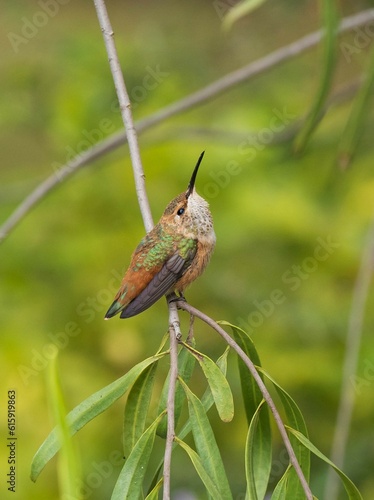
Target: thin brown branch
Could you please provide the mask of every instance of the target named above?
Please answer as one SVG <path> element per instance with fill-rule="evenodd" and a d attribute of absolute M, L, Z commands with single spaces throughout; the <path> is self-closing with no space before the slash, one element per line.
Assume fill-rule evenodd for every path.
<path fill-rule="evenodd" d="M 123 76 L 114 40 L 114 34 L 107 11 L 104 0 L 94 0 L 95 7 L 102 32 L 108 56 L 109 63 L 120 107 L 121 114 L 126 131 L 126 135 L 129 146 L 130 153 L 136 187 L 136 191 L 145 229 L 148 233 L 152 229 L 154 225 L 147 195 L 145 185 L 145 176 L 141 161 L 139 147 L 131 109 L 131 104 Z"/>
<path fill-rule="evenodd" d="M 219 128 L 192 126 L 182 126 L 174 127 L 171 133 L 172 137 L 185 138 L 199 138 L 204 140 L 215 141 L 231 145 L 237 145 L 245 140 L 248 146 L 257 144 L 259 132 L 257 129 L 240 131 L 228 130 L 223 127 Z M 351 99 L 360 87 L 363 81 L 360 77 L 340 86 L 327 100 L 319 118 L 319 122 L 332 106 L 340 105 Z M 283 130 L 273 135 L 267 143 L 267 147 L 276 146 L 290 141 L 295 137 L 304 123 L 308 115 L 296 119 Z"/>
<path fill-rule="evenodd" d="M 347 444 L 355 401 L 355 389 L 352 381 L 356 375 L 363 330 L 362 329 L 367 299 L 374 270 L 374 215 L 372 221 L 367 233 L 366 240 L 362 253 L 360 267 L 358 271 L 354 288 L 348 325 L 342 381 L 341 393 L 330 459 L 340 468 L 343 466 L 345 457 Z M 335 500 L 338 496 L 339 482 L 334 470 L 330 470 L 327 479 L 324 497 L 330 500 Z"/>
<path fill-rule="evenodd" d="M 170 500 L 171 459 L 173 446 L 175 435 L 175 416 L 174 412 L 175 404 L 175 398 L 176 382 L 178 375 L 178 356 L 177 352 L 178 348 L 178 340 L 181 336 L 179 320 L 177 308 L 175 302 L 169 302 L 169 325 L 170 347 L 170 373 L 167 403 L 167 432 L 164 456 L 163 479 L 164 477 L 163 488 L 163 500 Z"/>
<path fill-rule="evenodd" d="M 183 301 L 179 301 L 177 304 L 180 308 L 185 310 L 197 317 L 206 323 L 224 338 L 228 345 L 234 349 L 246 365 L 257 384 L 263 396 L 271 411 L 284 443 L 289 456 L 290 461 L 298 477 L 308 500 L 313 500 L 313 496 L 293 449 L 281 417 L 269 392 L 251 360 L 229 334 L 211 318 L 189 304 Z"/>
<path fill-rule="evenodd" d="M 261 74 L 283 62 L 296 56 L 318 44 L 323 34 L 320 29 L 278 50 L 231 73 L 190 95 L 160 110 L 147 118 L 136 123 L 136 131 L 140 133 L 176 115 L 189 110 L 196 106 L 203 104 L 215 98 L 222 93 L 239 84 Z M 3 224 L 0 228 L 0 242 L 2 242 L 16 226 L 47 194 L 80 169 L 107 153 L 116 149 L 127 141 L 126 133 L 121 131 L 114 134 L 91 148 L 65 165 L 59 170 L 58 174 L 54 173 L 33 190 L 19 205 Z M 374 9 L 368 9 L 357 14 L 344 18 L 339 26 L 339 32 L 343 33 L 374 20 Z"/>

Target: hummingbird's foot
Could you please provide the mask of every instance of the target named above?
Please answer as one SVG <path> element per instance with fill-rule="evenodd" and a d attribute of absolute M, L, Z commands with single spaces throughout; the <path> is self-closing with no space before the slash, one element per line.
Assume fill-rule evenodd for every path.
<path fill-rule="evenodd" d="M 179 299 L 181 301 L 187 302 L 187 301 L 183 293 L 184 292 L 180 292 Z"/>
<path fill-rule="evenodd" d="M 182 301 L 186 302 L 186 300 L 182 292 L 181 292 L 179 296 L 174 292 L 171 292 L 167 297 L 167 301 L 168 303 Z"/>
<path fill-rule="evenodd" d="M 168 304 L 172 302 L 175 302 L 180 299 L 179 298 L 175 292 L 172 292 L 166 296 L 166 299 Z"/>
<path fill-rule="evenodd" d="M 187 301 L 182 292 L 180 292 L 179 298 L 178 296 L 176 300 L 179 302 L 186 302 L 187 304 Z M 177 309 L 181 309 L 178 305 L 177 303 Z"/>

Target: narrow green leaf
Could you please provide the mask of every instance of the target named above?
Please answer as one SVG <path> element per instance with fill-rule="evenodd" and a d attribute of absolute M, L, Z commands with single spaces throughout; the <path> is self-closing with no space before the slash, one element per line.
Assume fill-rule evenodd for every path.
<path fill-rule="evenodd" d="M 243 0 L 237 4 L 229 10 L 229 11 L 225 16 L 223 20 L 223 29 L 227 31 L 231 29 L 234 23 L 238 20 L 256 9 L 262 5 L 267 0 Z"/>
<path fill-rule="evenodd" d="M 247 418 L 248 424 L 251 422 L 252 418 L 263 398 L 262 394 L 256 382 L 242 359 L 238 355 L 238 364 L 243 400 Z M 234 339 L 256 366 L 261 366 L 261 364 L 259 356 L 252 340 L 248 334 L 242 329 L 231 324 L 224 323 L 232 328 Z"/>
<path fill-rule="evenodd" d="M 292 471 L 292 467 L 293 466 L 289 465 L 281 478 L 278 482 L 272 494 L 271 499 L 272 500 L 287 500 L 287 489 L 288 479 L 291 469 Z"/>
<path fill-rule="evenodd" d="M 369 62 L 364 81 L 353 103 L 350 115 L 348 119 L 339 144 L 338 151 L 338 159 L 339 165 L 342 169 L 346 169 L 350 165 L 358 145 L 365 121 L 371 109 L 370 102 L 372 97 L 374 85 L 374 49 L 372 49 L 369 58 Z"/>
<path fill-rule="evenodd" d="M 65 417 L 66 413 L 65 406 L 57 364 L 57 353 L 50 361 L 48 373 L 48 392 L 50 404 L 56 425 L 56 431 L 59 442 L 61 446 L 61 456 L 59 457 L 57 469 L 58 470 L 59 488 L 61 497 L 72 498 L 77 496 L 77 486 L 80 476 L 80 468 L 75 448 L 72 442 L 67 423 Z"/>
<path fill-rule="evenodd" d="M 144 432 L 146 420 L 148 412 L 158 362 L 155 362 L 147 367 L 139 376 L 134 383 L 128 395 L 124 412 L 123 433 L 123 444 L 124 456 L 127 457 L 143 432 Z"/>
<path fill-rule="evenodd" d="M 291 498 L 294 500 L 294 498 L 290 492 L 289 483 L 289 477 L 294 472 L 293 468 L 291 464 L 289 464 L 286 470 L 276 486 L 272 494 L 271 500 L 287 500 Z M 302 496 L 298 497 L 299 500 L 305 500 L 305 492 Z M 313 500 L 318 500 L 318 498 L 313 495 Z"/>
<path fill-rule="evenodd" d="M 214 401 L 211 390 L 209 384 L 201 399 L 201 404 L 202 402 L 205 412 L 207 413 L 214 403 Z M 223 354 L 218 358 L 216 364 L 225 377 L 226 376 L 227 368 L 227 357 L 231 347 L 227 346 Z M 179 439 L 183 439 L 191 430 L 191 424 L 189 419 L 182 428 L 178 434 Z"/>
<path fill-rule="evenodd" d="M 242 393 L 243 400 L 249 427 L 247 439 L 246 456 L 246 465 L 247 495 L 249 499 L 261 499 L 265 496 L 271 469 L 271 456 L 272 452 L 271 447 L 272 440 L 269 413 L 268 407 L 263 405 L 263 396 L 256 382 L 245 364 L 239 356 L 238 358 L 238 364 Z M 260 359 L 253 342 L 249 335 L 242 329 L 234 325 L 225 322 L 226 326 L 231 326 L 234 338 L 238 344 L 247 355 L 257 366 L 261 366 Z"/>
<path fill-rule="evenodd" d="M 269 418 L 264 399 L 258 407 L 253 417 L 249 427 L 246 441 L 245 456 L 245 465 L 247 488 L 247 500 L 263 500 L 265 496 L 270 474 L 272 462 L 272 446 L 271 431 L 269 423 Z"/>
<path fill-rule="evenodd" d="M 143 361 L 136 365 L 128 372 L 120 378 L 87 398 L 70 412 L 66 418 L 70 430 L 70 434 L 73 435 L 90 421 L 108 408 L 123 395 L 134 382 L 142 371 L 148 366 L 163 357 L 168 352 L 162 352 Z M 34 456 L 31 468 L 31 478 L 34 482 L 46 464 L 56 453 L 60 448 L 56 429 L 55 427 L 42 444 Z"/>
<path fill-rule="evenodd" d="M 289 425 L 296 429 L 305 435 L 307 435 L 307 430 L 305 422 L 301 412 L 296 403 L 286 391 L 264 370 L 260 367 L 257 367 L 258 371 L 262 373 L 266 378 L 272 382 L 277 391 L 283 405 Z M 289 437 L 296 456 L 307 482 L 309 483 L 310 473 L 310 452 L 304 447 L 292 436 Z M 305 494 L 295 470 L 292 468 L 287 477 L 287 494 L 292 498 L 296 500 L 305 498 Z"/>
<path fill-rule="evenodd" d="M 178 354 L 178 372 L 181 377 L 187 384 L 190 379 L 195 365 L 195 360 L 189 355 L 187 350 L 182 347 Z M 174 401 L 174 412 L 175 428 L 177 425 L 183 408 L 183 404 L 185 400 L 185 395 L 183 390 L 177 382 Z M 170 370 L 166 379 L 161 393 L 158 411 L 160 413 L 167 407 L 167 401 L 170 377 Z M 157 431 L 157 435 L 165 439 L 167 434 L 167 418 L 165 415 L 159 425 Z"/>
<path fill-rule="evenodd" d="M 219 493 L 218 498 L 222 498 L 226 500 L 232 499 L 232 496 L 229 485 L 218 447 L 208 418 L 201 402 L 192 392 L 184 382 L 180 378 L 180 382 L 185 391 L 188 401 L 189 413 L 192 429 L 194 439 L 198 454 L 208 473 L 212 479 Z"/>
<path fill-rule="evenodd" d="M 225 350 L 221 356 L 217 359 L 216 363 L 215 363 L 226 379 L 227 367 L 227 358 L 230 351 L 230 346 L 227 346 Z M 214 401 L 210 386 L 208 386 L 201 399 L 203 405 L 206 412 L 209 410 L 214 403 Z M 181 434 L 178 435 L 181 437 Z"/>
<path fill-rule="evenodd" d="M 194 349 L 191 347 L 184 344 L 190 353 L 196 358 L 200 365 L 208 382 L 219 415 L 222 421 L 227 422 L 232 420 L 234 413 L 234 408 L 232 392 L 226 378 L 216 364 L 207 356 Z"/>
<path fill-rule="evenodd" d="M 195 468 L 195 469 L 205 486 L 209 495 L 214 499 L 219 499 L 223 498 L 217 488 L 211 477 L 208 473 L 204 464 L 197 453 L 183 441 L 177 438 L 175 439 L 176 443 L 183 449 L 184 449 L 189 456 L 191 461 Z"/>
<path fill-rule="evenodd" d="M 286 426 L 288 431 L 292 433 L 302 445 L 312 452 L 316 456 L 331 466 L 337 473 L 342 481 L 344 487 L 347 493 L 350 500 L 362 500 L 362 497 L 359 491 L 352 481 L 330 460 L 312 444 L 306 436 L 302 433 L 289 426 Z"/>
<path fill-rule="evenodd" d="M 169 339 L 169 335 L 170 335 L 168 331 L 163 335 L 160 345 L 156 353 L 156 355 L 157 355 L 164 351 L 165 346 L 167 342 Z"/>
<path fill-rule="evenodd" d="M 163 484 L 163 476 L 156 484 L 148 494 L 145 500 L 158 500 L 159 496 L 159 492 L 161 487 Z"/>
<path fill-rule="evenodd" d="M 240 335 L 241 342 L 243 342 L 243 347 L 246 353 L 250 358 L 255 365 L 261 366 L 261 364 L 259 356 L 252 340 L 248 333 L 244 330 L 238 326 L 226 321 L 222 320 L 217 322 L 220 324 L 232 328 L 233 333 L 239 333 Z"/>
<path fill-rule="evenodd" d="M 217 359 L 216 364 L 225 377 L 226 376 L 227 368 L 227 358 L 230 351 L 230 346 L 227 346 L 225 350 L 219 358 Z"/>
<path fill-rule="evenodd" d="M 301 412 L 296 403 L 293 399 L 272 377 L 261 367 L 256 367 L 274 386 L 276 389 L 284 407 L 288 420 L 292 426 L 301 432 L 307 435 L 307 430 L 306 426 L 305 421 Z"/>
<path fill-rule="evenodd" d="M 324 42 L 322 66 L 322 71 L 319 86 L 310 110 L 304 124 L 294 140 L 294 149 L 297 153 L 303 150 L 323 115 L 323 109 L 331 87 L 337 59 L 337 49 L 336 44 L 338 21 L 338 14 L 336 6 L 336 0 L 320 0 L 325 34 L 324 37 Z"/>
<path fill-rule="evenodd" d="M 162 412 L 141 436 L 133 448 L 120 473 L 112 494 L 111 500 L 135 500 L 141 497 L 142 493 L 143 482 L 150 456 L 153 447 L 157 426 L 163 416 Z"/>

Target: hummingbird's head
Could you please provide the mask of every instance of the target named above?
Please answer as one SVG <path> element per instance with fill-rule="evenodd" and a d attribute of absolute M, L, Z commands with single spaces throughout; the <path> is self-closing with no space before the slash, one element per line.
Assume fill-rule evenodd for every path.
<path fill-rule="evenodd" d="M 192 174 L 187 190 L 179 195 L 168 204 L 163 215 L 163 219 L 168 221 L 170 225 L 174 226 L 176 232 L 182 232 L 187 237 L 197 238 L 214 237 L 213 224 L 212 217 L 209 209 L 209 205 L 205 199 L 198 195 L 195 189 L 195 182 L 198 170 L 205 152 L 202 152 Z"/>

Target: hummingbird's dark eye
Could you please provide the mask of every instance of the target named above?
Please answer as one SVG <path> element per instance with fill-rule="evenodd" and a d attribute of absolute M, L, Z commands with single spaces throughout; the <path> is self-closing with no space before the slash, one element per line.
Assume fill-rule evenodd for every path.
<path fill-rule="evenodd" d="M 177 215 L 180 216 L 184 213 L 185 209 L 183 207 L 181 208 L 177 211 Z"/>

